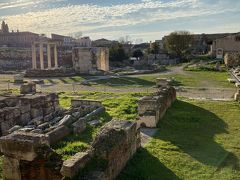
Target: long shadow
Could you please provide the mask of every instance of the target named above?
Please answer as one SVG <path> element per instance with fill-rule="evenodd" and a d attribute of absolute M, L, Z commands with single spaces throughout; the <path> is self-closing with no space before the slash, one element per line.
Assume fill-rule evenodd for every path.
<path fill-rule="evenodd" d="M 56 82 L 55 81 L 51 79 L 46 79 L 52 84 L 56 84 Z"/>
<path fill-rule="evenodd" d="M 173 105 L 167 112 L 165 116 L 158 124 L 159 131 L 154 138 L 158 138 L 165 141 L 170 141 L 170 142 L 195 159 L 204 164 L 214 166 L 218 168 L 223 164 L 230 158 L 232 163 L 236 164 L 238 167 L 239 162 L 237 157 L 224 149 L 221 145 L 214 141 L 214 137 L 216 134 L 227 133 L 226 129 L 227 125 L 224 121 L 217 116 L 211 112 L 207 110 L 189 103 L 177 100 Z"/>
<path fill-rule="evenodd" d="M 160 162 L 158 158 L 155 157 L 151 154 L 145 149 L 144 148 L 140 148 L 130 161 L 129 161 L 124 169 L 116 179 L 117 180 L 156 180 L 160 179 L 167 180 L 180 180 L 180 178 L 169 169 Z"/>
<path fill-rule="evenodd" d="M 121 78 L 116 78 L 106 79 L 98 80 L 94 81 L 95 83 L 103 85 L 115 86 L 118 85 L 122 86 L 123 85 L 135 85 L 150 86 L 154 86 L 156 83 L 154 81 L 150 81 L 143 79 L 132 77 L 119 77 Z"/>

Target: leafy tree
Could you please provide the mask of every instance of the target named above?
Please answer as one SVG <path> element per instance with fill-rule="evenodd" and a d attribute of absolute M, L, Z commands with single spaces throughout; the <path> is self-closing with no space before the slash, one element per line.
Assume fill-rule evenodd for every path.
<path fill-rule="evenodd" d="M 193 35 L 191 35 L 191 33 L 187 31 L 174 31 L 176 32 L 172 32 L 169 36 L 166 37 L 165 46 L 165 47 L 168 52 L 168 53 L 173 54 L 181 58 L 189 52 L 190 51 L 188 51 L 191 46 L 191 45 L 193 42 Z"/>
<path fill-rule="evenodd" d="M 110 61 L 116 61 L 121 62 L 126 59 L 128 59 L 128 58 L 127 54 L 126 54 L 122 44 L 117 44 L 113 46 L 112 46 L 109 51 L 109 54 L 110 58 L 109 56 Z"/>
<path fill-rule="evenodd" d="M 137 58 L 138 61 L 139 59 L 139 58 L 143 57 L 143 51 L 142 53 L 141 49 L 138 49 L 133 52 L 133 57 Z"/>

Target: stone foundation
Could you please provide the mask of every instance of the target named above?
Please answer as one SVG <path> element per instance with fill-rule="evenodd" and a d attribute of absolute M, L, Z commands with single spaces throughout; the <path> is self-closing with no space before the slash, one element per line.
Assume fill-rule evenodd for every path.
<path fill-rule="evenodd" d="M 110 180 L 115 178 L 121 171 L 125 166 L 129 159 L 134 155 L 136 151 L 140 146 L 140 132 L 137 128 L 137 124 L 133 122 L 127 121 L 117 121 L 112 121 L 106 124 L 98 134 L 93 143 L 91 148 L 88 152 L 82 153 L 78 153 L 70 159 L 63 162 L 61 172 L 64 177 L 68 177 L 70 178 L 74 177 L 89 164 L 93 163 L 98 165 L 100 160 L 102 164 L 100 168 L 92 169 L 85 174 L 81 174 L 81 177 L 77 178 L 82 179 Z"/>
<path fill-rule="evenodd" d="M 172 104 L 176 99 L 176 91 L 173 87 L 169 85 L 170 80 L 169 82 L 167 79 L 159 79 L 157 80 L 158 92 L 151 96 L 146 96 L 139 100 L 138 105 L 138 110 L 139 118 L 137 121 L 138 126 L 148 127 L 152 128 L 157 126 L 157 124 L 161 118 L 165 115 L 165 113 L 167 110 Z"/>
<path fill-rule="evenodd" d="M 62 157 L 52 150 L 51 148 L 48 134 L 40 134 L 25 132 L 21 132 L 17 131 L 6 136 L 0 138 L 0 151 L 4 154 L 3 169 L 3 175 L 4 179 L 15 180 L 23 180 L 27 179 L 42 180 L 60 180 L 65 178 L 90 179 L 104 179 L 108 180 L 113 179 L 119 174 L 129 160 L 140 146 L 140 132 L 137 128 L 137 124 L 129 121 L 111 121 L 104 126 L 98 134 L 87 152 L 79 152 L 66 161 L 62 161 Z M 105 165 L 101 165 L 101 169 L 91 169 L 87 172 L 83 170 L 91 163 L 102 164 L 103 161 Z"/>
<path fill-rule="evenodd" d="M 32 70 L 27 70 L 25 76 L 26 77 L 59 77 L 72 76 L 76 75 L 74 71 L 73 73 L 73 69 L 52 69 L 46 70 L 34 69 L 30 69 Z"/>

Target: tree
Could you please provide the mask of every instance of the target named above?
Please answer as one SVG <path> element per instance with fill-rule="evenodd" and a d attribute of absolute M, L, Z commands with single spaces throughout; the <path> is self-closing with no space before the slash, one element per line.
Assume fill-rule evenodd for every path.
<path fill-rule="evenodd" d="M 138 61 L 139 59 L 139 58 L 143 57 L 143 51 L 142 53 L 141 49 L 138 49 L 133 52 L 133 57 L 137 58 Z"/>
<path fill-rule="evenodd" d="M 126 54 L 122 44 L 117 44 L 113 46 L 112 46 L 109 51 L 109 57 L 110 61 L 114 61 L 117 62 L 115 61 L 121 62 L 126 59 L 128 59 L 128 58 L 127 54 Z"/>
<path fill-rule="evenodd" d="M 155 55 L 155 61 L 157 57 L 156 56 L 159 52 L 159 44 L 155 42 L 152 44 L 152 46 L 151 53 Z"/>
<path fill-rule="evenodd" d="M 165 46 L 165 47 L 168 52 L 168 53 L 173 54 L 180 58 L 182 58 L 190 51 L 188 51 L 191 46 L 191 45 L 193 42 L 193 35 L 191 35 L 191 33 L 187 31 L 174 31 L 176 32 L 172 32 L 169 36 L 166 37 Z"/>

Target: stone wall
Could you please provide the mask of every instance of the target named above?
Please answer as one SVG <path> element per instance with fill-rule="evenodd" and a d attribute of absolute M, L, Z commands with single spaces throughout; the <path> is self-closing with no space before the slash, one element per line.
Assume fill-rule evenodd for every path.
<path fill-rule="evenodd" d="M 81 74 L 95 74 L 99 72 L 97 71 L 109 71 L 109 52 L 108 48 L 102 48 L 96 47 L 88 48 L 83 47 L 79 48 L 75 48 L 74 47 L 72 56 L 73 64 L 74 71 Z"/>
<path fill-rule="evenodd" d="M 93 143 L 90 151 L 83 153 L 79 153 L 74 156 L 70 159 L 63 162 L 61 172 L 63 176 L 71 178 L 76 176 L 79 172 L 83 171 L 85 167 L 92 163 L 96 165 L 95 167 L 87 172 L 80 175 L 79 179 L 83 179 L 110 180 L 115 178 L 121 171 L 125 166 L 129 159 L 133 156 L 136 151 L 140 146 L 140 132 L 137 128 L 137 124 L 133 122 L 127 121 L 122 121 L 116 120 L 110 122 L 106 124 L 98 134 Z M 99 163 L 99 161 L 104 162 L 104 165 L 101 165 L 101 167 L 96 167 Z"/>
<path fill-rule="evenodd" d="M 159 121 L 165 114 L 167 110 L 172 104 L 176 99 L 176 90 L 171 86 L 169 84 L 168 80 L 164 79 L 158 79 L 157 82 L 158 88 L 159 86 L 158 92 L 153 95 L 144 97 L 138 101 L 138 109 L 139 119 L 137 120 L 138 126 L 152 127 L 156 127 Z"/>
<path fill-rule="evenodd" d="M 110 180 L 115 178 L 121 171 L 129 160 L 140 146 L 140 132 L 137 128 L 137 124 L 129 121 L 111 121 L 103 127 L 96 137 L 88 151 L 75 154 L 72 158 L 65 161 L 55 152 L 51 149 L 48 137 L 46 134 L 42 134 L 25 132 L 16 132 L 0 138 L 0 151 L 4 154 L 3 169 L 3 175 L 4 179 L 15 180 L 23 180 L 27 179 L 42 180 L 60 180 L 65 178 Z M 92 163 L 97 164 L 101 164 L 100 170 L 96 165 L 95 168 L 89 169 L 87 168 Z M 88 171 L 84 171 L 86 167 Z M 103 161 L 105 165 L 102 165 Z"/>
<path fill-rule="evenodd" d="M 29 48 L 0 48 L 0 70 L 21 70 L 31 68 L 31 49 Z"/>
<path fill-rule="evenodd" d="M 30 125 L 39 123 L 45 119 L 46 119 L 59 109 L 58 102 L 58 97 L 56 94 L 52 93 L 50 94 L 36 94 L 32 95 L 28 94 L 29 95 L 9 96 L 0 96 L 0 126 L 1 134 L 7 134 L 9 130 L 15 126 L 16 125 L 15 129 L 26 126 L 26 128 L 30 128 Z"/>
<path fill-rule="evenodd" d="M 231 67 L 237 66 L 240 65 L 240 52 L 236 53 L 226 53 L 224 57 L 224 61 L 226 66 Z"/>
<path fill-rule="evenodd" d="M 48 180 L 56 179 L 57 180 L 62 178 L 60 171 L 63 162 L 61 157 L 53 151 L 50 147 L 72 133 L 78 134 L 85 130 L 87 118 L 92 114 L 97 115 L 93 112 L 102 112 L 98 110 L 104 108 L 98 101 L 80 100 L 73 100 L 74 104 L 69 110 L 63 110 L 59 109 L 58 104 L 54 110 L 52 109 L 46 110 L 50 107 L 54 107 L 52 100 L 57 95 L 53 94 L 42 95 L 44 94 L 37 94 L 35 95 L 29 95 L 27 99 L 26 96 L 16 97 L 12 101 L 4 99 L 1 100 L 6 104 L 23 109 L 30 115 L 26 126 L 15 126 L 6 132 L 11 134 L 9 134 L 0 138 L 0 151 L 4 154 L 3 171 L 3 178 L 8 179 L 21 180 L 25 179 Z M 11 121 L 18 121 L 14 117 Z"/>
<path fill-rule="evenodd" d="M 47 70 L 33 69 L 35 70 L 31 69 L 30 69 L 26 71 L 25 77 L 60 77 L 69 76 L 73 76 L 76 74 L 72 71 L 74 70 L 70 68 L 66 69 L 68 68 L 63 68 L 61 69 L 57 69 Z"/>

